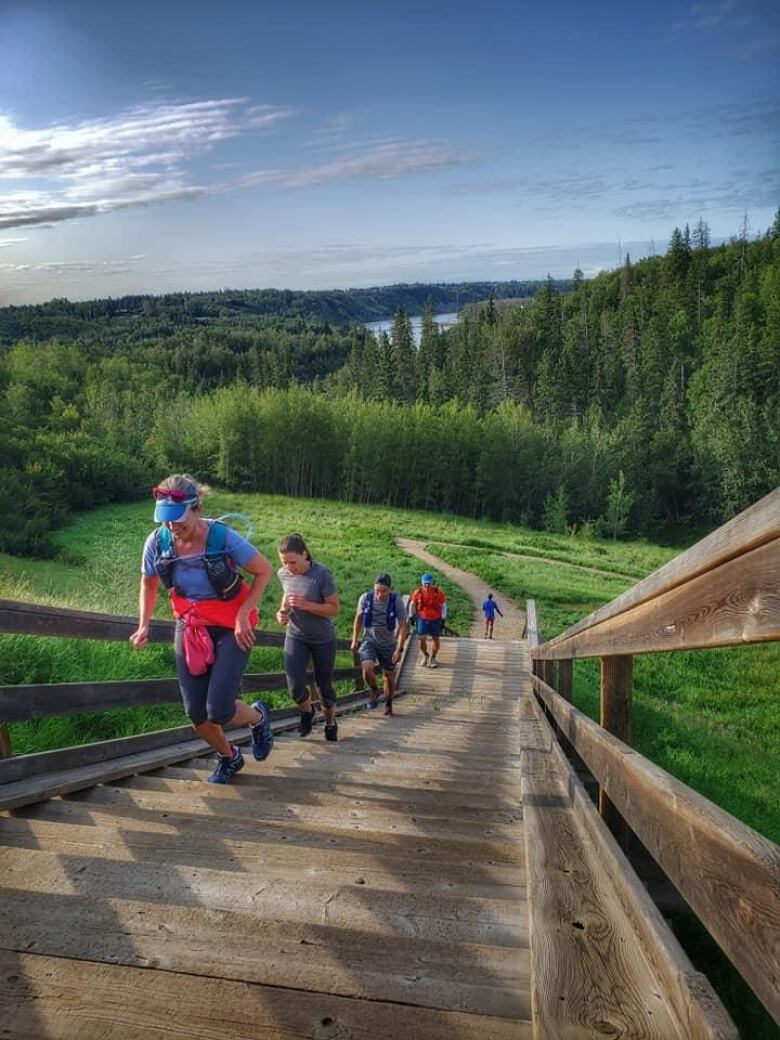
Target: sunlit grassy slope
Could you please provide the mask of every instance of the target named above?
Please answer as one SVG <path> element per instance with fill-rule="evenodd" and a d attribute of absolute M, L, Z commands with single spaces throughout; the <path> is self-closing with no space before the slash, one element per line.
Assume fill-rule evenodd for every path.
<path fill-rule="evenodd" d="M 252 522 L 252 541 L 276 563 L 275 546 L 282 535 L 298 529 L 307 538 L 315 557 L 333 569 L 342 601 L 339 635 L 349 635 L 355 602 L 379 570 L 389 570 L 399 591 L 408 591 L 418 580 L 421 566 L 393 545 L 394 535 L 425 539 L 437 555 L 486 579 L 502 595 L 521 603 L 530 596 L 536 600 L 543 636 L 552 636 L 670 559 L 675 551 L 644 543 L 585 541 L 459 517 L 275 496 L 216 493 L 208 500 L 209 514 L 242 513 Z M 780 650 L 774 645 L 735 650 L 638 656 L 635 662 L 634 738 L 637 749 L 766 834 L 779 839 L 780 754 L 777 739 L 780 720 L 777 679 Z M 151 525 L 151 503 L 113 506 L 85 514 L 60 533 L 61 558 L 46 562 L 0 557 L 0 593 L 1 597 L 131 615 L 136 612 L 140 550 Z M 171 648 L 156 646 L 139 653 L 128 646 L 86 641 L 0 636 L 0 684 L 173 676 Z M 182 723 L 180 707 L 174 706 L 41 721 L 12 727 L 16 753 Z M 575 669 L 575 701 L 591 715 L 597 714 L 597 663 L 580 662 Z M 470 603 L 460 589 L 441 579 L 450 600 L 450 623 L 457 632 L 468 631 Z M 280 650 L 254 650 L 249 671 L 282 670 Z M 263 625 L 278 630 L 273 617 L 281 590 L 275 580 L 262 607 Z M 599 569 L 599 573 L 559 566 L 561 562 Z M 157 616 L 169 616 L 166 600 L 160 597 Z M 505 557 L 502 551 L 541 558 L 534 560 Z M 245 530 L 245 521 L 234 520 L 235 527 Z"/>

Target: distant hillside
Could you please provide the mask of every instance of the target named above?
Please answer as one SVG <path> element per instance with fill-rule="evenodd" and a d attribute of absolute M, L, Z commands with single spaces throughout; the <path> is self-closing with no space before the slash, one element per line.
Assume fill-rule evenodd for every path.
<path fill-rule="evenodd" d="M 545 282 L 538 281 L 471 282 L 444 284 L 414 283 L 358 289 L 311 291 L 268 289 L 225 290 L 217 292 L 179 293 L 158 296 L 142 295 L 77 302 L 57 298 L 40 305 L 14 306 L 0 309 L 0 343 L 12 343 L 24 338 L 40 341 L 56 336 L 65 339 L 100 337 L 109 327 L 112 333 L 133 333 L 142 329 L 144 336 L 169 334 L 184 327 L 216 323 L 222 325 L 255 325 L 262 318 L 302 319 L 341 325 L 353 322 L 369 322 L 391 318 L 400 307 L 412 315 L 421 314 L 429 298 L 436 312 L 452 312 L 471 302 L 489 299 L 531 298 Z M 568 279 L 554 283 L 563 292 L 571 286 Z"/>

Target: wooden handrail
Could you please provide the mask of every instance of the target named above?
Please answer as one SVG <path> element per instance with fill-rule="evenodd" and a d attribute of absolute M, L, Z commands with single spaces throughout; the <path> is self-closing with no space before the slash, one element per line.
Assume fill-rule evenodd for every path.
<path fill-rule="evenodd" d="M 126 641 L 139 624 L 137 618 L 85 611 L 0 599 L 0 632 L 8 633 L 118 641 Z M 155 620 L 150 624 L 149 643 L 172 642 L 175 627 L 172 621 Z M 282 647 L 286 638 L 283 633 L 255 630 L 256 646 Z M 350 650 L 350 639 L 337 639 L 337 649 Z"/>
<path fill-rule="evenodd" d="M 538 677 L 532 677 L 533 688 L 559 728 L 590 769 L 608 797 L 775 1018 L 780 1016 L 780 848 L 627 746 L 566 701 Z"/>
<path fill-rule="evenodd" d="M 8 686 L 0 687 L 0 722 L 16 722 L 50 716 L 112 710 L 148 705 L 177 702 L 180 697 L 179 681 L 172 678 L 118 681 Z M 249 693 L 282 689 L 288 684 L 285 672 L 244 674 L 241 681 L 241 693 Z M 334 669 L 333 680 L 338 681 L 356 678 L 356 667 Z M 313 674 L 308 673 L 306 683 L 314 683 Z"/>
<path fill-rule="evenodd" d="M 0 687 L 0 760 L 11 757 L 12 749 L 8 723 L 56 715 L 100 711 L 176 701 L 179 695 L 179 685 L 176 679 L 150 679 L 112 682 L 76 683 L 10 686 Z M 137 618 L 69 609 L 9 600 L 0 600 L 0 633 L 121 641 L 126 641 L 137 626 Z M 286 683 L 285 673 L 245 674 L 241 688 L 244 693 L 283 688 Z M 149 643 L 172 643 L 175 627 L 174 622 L 157 620 L 150 624 Z M 255 646 L 283 647 L 285 634 L 255 630 Z M 340 680 L 360 676 L 358 657 L 353 654 L 354 666 L 334 671 L 333 679 Z M 351 650 L 351 641 L 337 638 L 337 650 Z"/>
<path fill-rule="evenodd" d="M 530 650 L 534 660 L 550 660 L 739 645 L 780 639 L 780 493 L 778 489 L 620 596 L 549 641 Z"/>

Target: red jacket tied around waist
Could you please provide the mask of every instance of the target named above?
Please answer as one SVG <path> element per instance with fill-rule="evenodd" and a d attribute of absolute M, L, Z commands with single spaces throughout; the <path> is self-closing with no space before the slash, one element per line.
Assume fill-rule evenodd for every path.
<path fill-rule="evenodd" d="M 246 600 L 251 589 L 245 583 L 236 597 L 228 601 L 215 598 L 195 601 L 179 595 L 171 588 L 170 595 L 174 616 L 185 621 L 183 641 L 186 662 L 188 670 L 192 675 L 203 675 L 214 660 L 214 647 L 206 626 L 218 626 L 234 630 L 237 615 L 241 606 Z M 250 625 L 255 628 L 259 617 L 257 609 L 253 609 L 249 616 Z"/>

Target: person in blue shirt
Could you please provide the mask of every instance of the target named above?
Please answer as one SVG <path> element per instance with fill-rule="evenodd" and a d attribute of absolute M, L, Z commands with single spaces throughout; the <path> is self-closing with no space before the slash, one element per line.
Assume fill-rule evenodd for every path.
<path fill-rule="evenodd" d="M 258 622 L 258 605 L 273 573 L 270 562 L 235 531 L 220 522 L 202 516 L 202 500 L 209 489 L 187 474 L 172 474 L 153 489 L 156 522 L 161 525 L 147 537 L 142 559 L 138 626 L 129 639 L 138 650 L 147 645 L 153 610 L 161 583 L 168 591 L 176 621 L 174 647 L 177 670 L 185 710 L 197 734 L 218 752 L 218 761 L 209 783 L 228 784 L 245 763 L 240 748 L 229 741 L 225 728 L 247 725 L 250 729 L 254 758 L 264 760 L 272 749 L 273 737 L 267 705 L 258 700 L 251 707 L 239 698 L 241 679 L 255 641 L 254 629 Z M 249 584 L 238 570 L 251 577 Z"/>
<path fill-rule="evenodd" d="M 493 634 L 494 622 L 496 613 L 503 618 L 503 615 L 491 592 L 482 605 L 482 610 L 485 616 L 485 638 L 493 639 Z"/>

